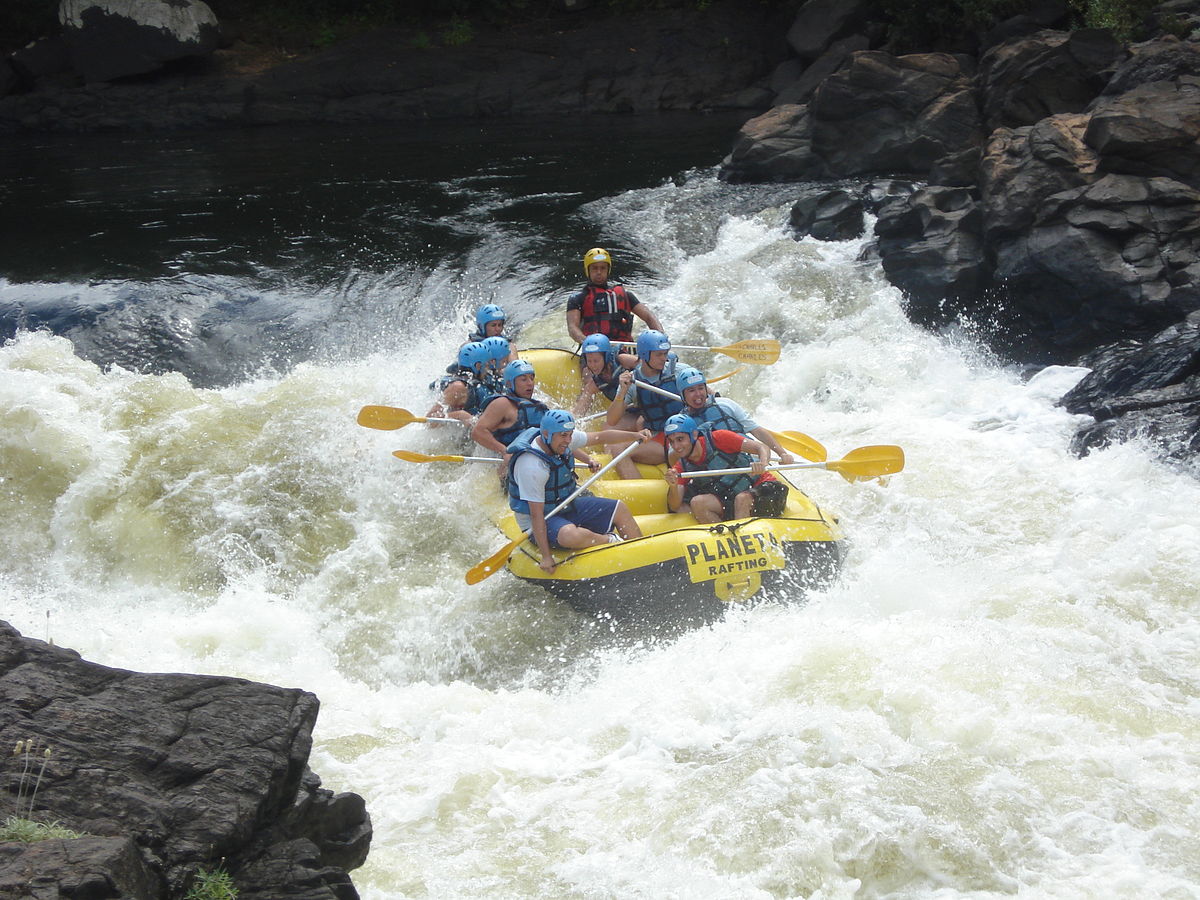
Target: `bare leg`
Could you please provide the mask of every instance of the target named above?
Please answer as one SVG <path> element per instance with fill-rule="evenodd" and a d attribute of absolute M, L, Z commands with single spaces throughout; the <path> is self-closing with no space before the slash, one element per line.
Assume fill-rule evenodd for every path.
<path fill-rule="evenodd" d="M 711 494 L 698 494 L 690 500 L 691 513 L 699 524 L 714 524 L 723 521 L 723 504 L 718 496 Z"/>
<path fill-rule="evenodd" d="M 753 494 L 748 490 L 739 493 L 735 495 L 733 507 L 735 519 L 747 518 L 752 515 L 754 498 Z"/>
<path fill-rule="evenodd" d="M 563 526 L 559 531 L 555 540 L 560 547 L 567 549 L 582 549 L 608 543 L 608 534 L 599 534 L 576 525 L 569 524 Z"/>
<path fill-rule="evenodd" d="M 643 537 L 641 530 L 629 509 L 624 503 L 619 502 L 614 513 L 613 521 L 617 531 L 624 539 L 628 540 Z"/>

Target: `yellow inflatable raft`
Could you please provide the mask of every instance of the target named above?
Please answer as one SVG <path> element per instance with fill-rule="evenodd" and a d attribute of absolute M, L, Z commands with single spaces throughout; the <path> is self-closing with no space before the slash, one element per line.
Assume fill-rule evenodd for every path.
<path fill-rule="evenodd" d="M 528 540 L 510 556 L 507 566 L 512 574 L 528 582 L 540 585 L 584 613 L 616 620 L 672 621 L 684 625 L 713 621 L 721 617 L 728 605 L 768 596 L 783 599 L 801 598 L 808 589 L 829 583 L 837 574 L 843 554 L 843 537 L 836 520 L 784 478 L 790 492 L 783 516 L 775 518 L 750 518 L 709 525 L 699 525 L 690 514 L 669 514 L 666 503 L 667 486 L 660 467 L 639 466 L 645 478 L 623 481 L 610 472 L 591 487 L 594 494 L 623 500 L 634 514 L 644 536 L 639 539 L 576 551 L 555 551 L 559 564 L 552 576 L 539 568 L 537 549 Z M 566 350 L 534 349 L 519 354 L 534 365 L 540 391 L 569 409 L 580 393 L 579 357 Z M 523 534 L 510 511 L 497 524 L 510 540 Z M 599 430 L 603 424 L 591 424 L 590 430 Z"/>

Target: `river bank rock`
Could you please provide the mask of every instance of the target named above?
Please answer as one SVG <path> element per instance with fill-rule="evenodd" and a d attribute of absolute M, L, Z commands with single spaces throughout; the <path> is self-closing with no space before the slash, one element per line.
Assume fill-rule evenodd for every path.
<path fill-rule="evenodd" d="M 346 872 L 364 862 L 371 838 L 370 820 L 360 796 L 326 791 L 306 765 L 319 704 L 313 694 L 225 677 L 130 672 L 87 662 L 74 652 L 24 637 L 0 621 L 0 745 L 8 749 L 32 740 L 33 753 L 6 751 L 0 775 L 6 814 L 57 822 L 87 836 L 29 844 L 0 843 L 0 895 L 19 897 L 134 897 L 144 900 L 182 896 L 197 871 L 222 865 L 233 876 L 242 898 L 302 897 L 347 900 L 358 896 Z"/>
<path fill-rule="evenodd" d="M 845 180 L 874 176 L 908 176 L 925 184 L 879 205 L 870 254 L 877 254 L 890 281 L 903 292 L 911 318 L 936 328 L 962 318 L 1016 362 L 1080 364 L 1101 346 L 1111 348 L 1100 361 L 1106 370 L 1126 350 L 1145 368 L 1172 371 L 1173 329 L 1200 307 L 1200 41 L 1161 32 L 1143 43 L 1122 45 L 1104 30 L 1058 31 L 1047 27 L 1063 17 L 1048 5 L 1042 13 L 1005 22 L 980 41 L 980 55 L 920 54 L 895 57 L 881 49 L 852 52 L 831 74 L 824 71 L 804 102 L 782 104 L 745 123 L 720 171 L 726 181 L 824 181 L 841 194 L 823 193 L 810 184 L 800 188 L 790 223 L 796 238 L 845 239 L 857 213 Z M 1087 403 L 1107 417 L 1079 441 L 1078 449 L 1135 432 L 1156 437 L 1167 456 L 1192 452 L 1195 415 L 1187 400 L 1153 401 L 1139 392 L 1127 411 L 1117 395 Z M 1200 20 L 1200 1 L 1174 0 L 1154 13 L 1158 23 Z M 780 65 L 794 84 L 812 73 L 818 47 Z M 777 100 L 804 97 L 776 78 Z M 1183 375 L 1158 387 L 1187 396 Z M 1095 390 L 1121 390 L 1113 379 L 1099 378 Z M 860 19 L 854 26 L 864 36 L 873 29 Z M 813 0 L 800 13 L 824 10 Z"/>
<path fill-rule="evenodd" d="M 1073 442 L 1073 449 L 1081 455 L 1114 442 L 1137 439 L 1149 441 L 1163 448 L 1169 457 L 1193 462 L 1200 449 L 1200 311 L 1144 342 L 1128 342 L 1100 349 L 1084 360 L 1093 369 L 1060 402 L 1070 412 L 1090 415 L 1096 421 L 1080 430 Z"/>
<path fill-rule="evenodd" d="M 684 17 L 669 10 L 653 10 L 605 20 L 599 28 L 591 16 L 562 13 L 502 30 L 481 31 L 468 42 L 453 47 L 418 44 L 412 31 L 392 28 L 365 33 L 310 56 L 249 74 L 226 67 L 233 51 L 217 50 L 209 63 L 175 67 L 157 77 L 84 84 L 39 81 L 28 91 L 0 99 L 0 133 L 159 129 L 299 123 L 348 123 L 408 121 L 435 118 L 644 112 L 765 106 L 770 94 L 763 86 L 778 63 L 787 55 L 786 23 L 777 12 L 723 0 Z M 114 41 L 113 50 L 123 53 L 126 44 Z"/>
<path fill-rule="evenodd" d="M 155 71 L 168 62 L 189 57 L 205 57 L 216 49 L 219 38 L 219 24 L 211 9 L 200 0 L 60 0 L 59 16 L 73 69 L 87 82 L 106 81 Z"/>

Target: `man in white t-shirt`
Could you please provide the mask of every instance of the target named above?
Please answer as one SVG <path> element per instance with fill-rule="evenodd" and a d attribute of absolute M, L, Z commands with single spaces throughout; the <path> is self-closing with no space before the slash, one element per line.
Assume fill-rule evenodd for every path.
<path fill-rule="evenodd" d="M 647 438 L 648 434 L 609 429 L 591 433 L 576 430 L 574 418 L 567 410 L 550 410 L 543 415 L 540 425 L 527 429 L 506 448 L 510 455 L 507 484 L 510 508 L 514 510 L 519 525 L 530 533 L 541 554 L 539 567 L 551 574 L 557 566 L 551 548 L 581 549 L 605 543 L 642 537 L 641 532 L 629 509 L 622 501 L 592 496 L 577 497 L 565 510 L 546 518 L 547 507 L 554 509 L 576 490 L 574 467 L 576 457 L 594 469 L 599 467 L 582 448 L 595 444 L 624 445 Z"/>

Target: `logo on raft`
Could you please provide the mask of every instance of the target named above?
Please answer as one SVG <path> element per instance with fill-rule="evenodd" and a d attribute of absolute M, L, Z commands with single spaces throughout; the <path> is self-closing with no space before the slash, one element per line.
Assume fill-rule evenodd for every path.
<path fill-rule="evenodd" d="M 777 537 L 771 533 L 754 533 L 708 537 L 685 545 L 690 580 L 694 583 L 711 580 L 734 574 L 746 572 L 783 569 L 786 564 L 786 557 Z"/>

